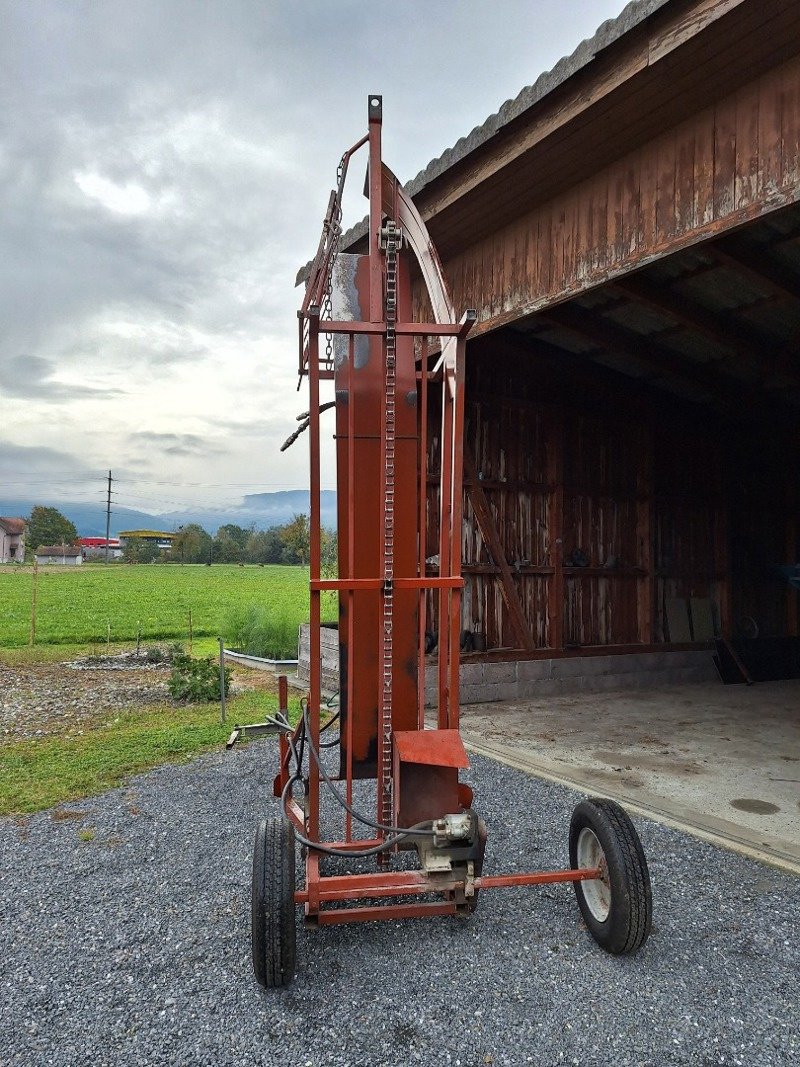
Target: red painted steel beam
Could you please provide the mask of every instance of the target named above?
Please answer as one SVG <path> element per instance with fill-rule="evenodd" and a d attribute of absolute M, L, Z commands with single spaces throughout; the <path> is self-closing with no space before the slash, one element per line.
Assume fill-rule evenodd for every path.
<path fill-rule="evenodd" d="M 576 869 L 560 871 L 527 873 L 499 876 L 479 877 L 475 878 L 475 888 L 484 889 L 568 882 L 599 879 L 601 875 L 600 867 L 593 869 Z"/>
<path fill-rule="evenodd" d="M 462 878 L 432 875 L 419 871 L 382 873 L 380 874 L 348 875 L 320 878 L 315 883 L 314 897 L 322 904 L 335 902 L 451 892 L 464 889 L 465 883 Z M 603 876 L 600 868 L 534 872 L 474 878 L 474 889 L 486 889 L 541 885 L 599 879 Z M 307 889 L 295 892 L 295 904 L 306 904 L 311 895 Z"/>
<path fill-rule="evenodd" d="M 411 336 L 424 336 L 459 337 L 464 334 L 465 327 L 464 323 L 441 324 L 430 322 L 408 321 L 395 324 L 394 329 L 398 335 Z M 384 335 L 386 331 L 386 325 L 385 321 L 361 322 L 349 320 L 324 320 L 320 319 L 320 333 L 327 333 Z M 468 330 L 474 320 L 470 320 Z"/>
<path fill-rule="evenodd" d="M 406 918 L 422 918 L 434 915 L 453 915 L 458 912 L 455 902 L 424 903 L 385 905 L 345 908 L 320 911 L 316 918 L 319 925 L 328 925 L 364 921 L 384 920 Z"/>
<path fill-rule="evenodd" d="M 329 579 L 311 580 L 310 585 L 311 590 L 362 590 L 379 589 L 383 587 L 383 579 Z M 394 586 L 398 588 L 420 589 L 451 588 L 462 588 L 464 583 L 463 578 L 458 577 L 394 578 Z"/>

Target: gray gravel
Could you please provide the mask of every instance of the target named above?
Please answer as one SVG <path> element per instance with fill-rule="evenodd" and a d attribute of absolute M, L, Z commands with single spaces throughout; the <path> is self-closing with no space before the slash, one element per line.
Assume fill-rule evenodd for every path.
<path fill-rule="evenodd" d="M 600 951 L 581 927 L 571 886 L 486 891 L 473 918 L 341 926 L 298 932 L 298 978 L 287 990 L 262 993 L 252 980 L 249 953 L 249 887 L 252 838 L 256 820 L 276 803 L 269 796 L 273 741 L 138 776 L 127 788 L 23 820 L 0 819 L 0 1064 L 9 1067 L 88 1064 L 277 1065 L 308 1067 L 359 1065 L 611 1064 L 786 1065 L 799 1062 L 797 879 L 645 820 L 636 820 L 650 863 L 654 894 L 654 933 L 641 953 L 621 961 Z M 565 864 L 567 828 L 576 793 L 476 757 L 470 775 L 478 808 L 490 824 L 486 874 Z"/>

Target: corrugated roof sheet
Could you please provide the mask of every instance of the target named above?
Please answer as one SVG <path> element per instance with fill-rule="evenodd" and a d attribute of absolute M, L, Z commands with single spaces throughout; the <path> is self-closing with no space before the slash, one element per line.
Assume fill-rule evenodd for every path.
<path fill-rule="evenodd" d="M 551 70 L 541 74 L 533 84 L 522 89 L 516 97 L 507 101 L 481 124 L 433 160 L 403 187 L 414 197 L 430 183 L 473 152 L 487 143 L 507 125 L 543 99 L 589 63 L 600 53 L 643 22 L 655 12 L 675 0 L 631 0 L 616 18 L 604 21 L 592 37 L 581 42 L 571 54 L 560 59 Z M 342 234 L 340 246 L 346 249 L 366 234 L 366 218 Z M 305 280 L 308 263 L 298 273 L 296 285 Z"/>

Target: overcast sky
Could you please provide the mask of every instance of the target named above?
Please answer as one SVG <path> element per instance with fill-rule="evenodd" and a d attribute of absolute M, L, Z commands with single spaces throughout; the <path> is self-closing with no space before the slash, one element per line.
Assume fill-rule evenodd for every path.
<path fill-rule="evenodd" d="M 106 469 L 115 472 L 118 505 L 160 512 L 191 504 L 235 504 L 246 493 L 307 486 L 307 438 L 282 455 L 278 449 L 306 404 L 296 391 L 296 269 L 313 254 L 340 154 L 366 131 L 366 94 L 380 91 L 384 98 L 384 157 L 405 182 L 623 8 L 622 0 L 141 0 L 0 0 L 0 498 L 34 494 L 43 501 L 100 499 Z M 360 219 L 365 202 L 351 196 L 345 226 Z M 359 194 L 364 172 L 360 159 L 351 177 Z M 325 485 L 335 488 L 332 469 L 326 470 Z"/>

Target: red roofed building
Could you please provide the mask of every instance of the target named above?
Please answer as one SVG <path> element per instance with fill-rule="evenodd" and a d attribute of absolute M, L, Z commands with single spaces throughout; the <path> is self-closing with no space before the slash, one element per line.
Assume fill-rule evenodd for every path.
<path fill-rule="evenodd" d="M 79 541 L 84 559 L 101 558 L 105 558 L 106 548 L 106 538 L 101 536 L 93 537 L 82 537 Z M 108 552 L 109 558 L 114 559 L 121 558 L 123 554 L 122 544 L 119 538 L 110 537 L 108 540 Z"/>
<path fill-rule="evenodd" d="M 25 549 L 25 523 L 23 519 L 19 518 L 0 517 L 0 563 L 15 562 L 23 562 Z"/>

